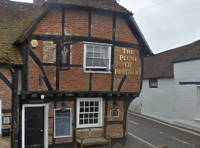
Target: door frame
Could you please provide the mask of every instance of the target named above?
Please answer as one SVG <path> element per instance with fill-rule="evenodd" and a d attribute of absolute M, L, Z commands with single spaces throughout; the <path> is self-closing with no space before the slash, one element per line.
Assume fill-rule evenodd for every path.
<path fill-rule="evenodd" d="M 48 103 L 44 103 L 42 104 L 23 104 L 22 109 L 22 148 L 25 148 L 25 107 L 44 107 L 44 148 L 48 148 L 48 123 L 49 109 L 49 105 Z"/>

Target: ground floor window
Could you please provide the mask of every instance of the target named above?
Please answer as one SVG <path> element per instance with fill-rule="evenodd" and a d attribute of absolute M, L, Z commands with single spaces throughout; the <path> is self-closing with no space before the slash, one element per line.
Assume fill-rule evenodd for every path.
<path fill-rule="evenodd" d="M 95 127 L 102 126 L 102 106 L 103 108 L 102 98 L 78 98 L 77 101 L 77 128 L 91 127 Z"/>

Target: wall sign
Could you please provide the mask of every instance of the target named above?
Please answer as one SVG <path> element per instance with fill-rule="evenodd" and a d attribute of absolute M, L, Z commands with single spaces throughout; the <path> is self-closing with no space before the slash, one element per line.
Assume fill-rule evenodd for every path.
<path fill-rule="evenodd" d="M 136 55 L 135 50 L 131 49 L 122 48 L 122 50 L 123 54 L 121 55 L 119 55 L 119 61 L 122 62 L 124 68 L 122 69 L 115 69 L 115 75 L 119 74 L 128 75 L 141 75 L 141 70 L 134 69 L 135 62 L 138 62 L 139 61 L 137 56 Z"/>
<path fill-rule="evenodd" d="M 3 119 L 3 125 L 10 124 L 10 116 L 4 116 Z"/>
<path fill-rule="evenodd" d="M 38 41 L 36 40 L 31 40 L 31 43 L 30 41 L 32 48 L 36 48 L 38 45 Z"/>
<path fill-rule="evenodd" d="M 72 133 L 71 135 L 72 129 L 72 121 L 71 108 L 66 108 L 66 110 L 64 111 L 60 109 L 55 109 L 54 112 L 54 138 L 69 137 L 71 137 Z"/>
<path fill-rule="evenodd" d="M 119 117 L 119 110 L 117 109 L 112 109 L 114 110 L 110 110 L 110 117 L 115 118 Z"/>
<path fill-rule="evenodd" d="M 60 47 L 60 70 L 69 70 L 70 68 L 70 44 L 67 44 Z"/>

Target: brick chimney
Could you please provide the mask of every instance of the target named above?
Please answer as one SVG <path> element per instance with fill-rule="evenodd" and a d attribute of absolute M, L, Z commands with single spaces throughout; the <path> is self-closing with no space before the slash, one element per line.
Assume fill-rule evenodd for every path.
<path fill-rule="evenodd" d="M 43 5 L 45 1 L 46 0 L 33 0 L 33 4 L 38 5 Z"/>

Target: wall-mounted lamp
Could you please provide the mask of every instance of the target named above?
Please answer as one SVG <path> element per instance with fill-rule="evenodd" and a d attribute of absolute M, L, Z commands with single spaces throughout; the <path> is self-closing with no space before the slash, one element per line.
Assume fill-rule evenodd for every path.
<path fill-rule="evenodd" d="M 42 100 L 45 98 L 45 95 L 41 94 L 41 96 L 40 96 Z"/>

